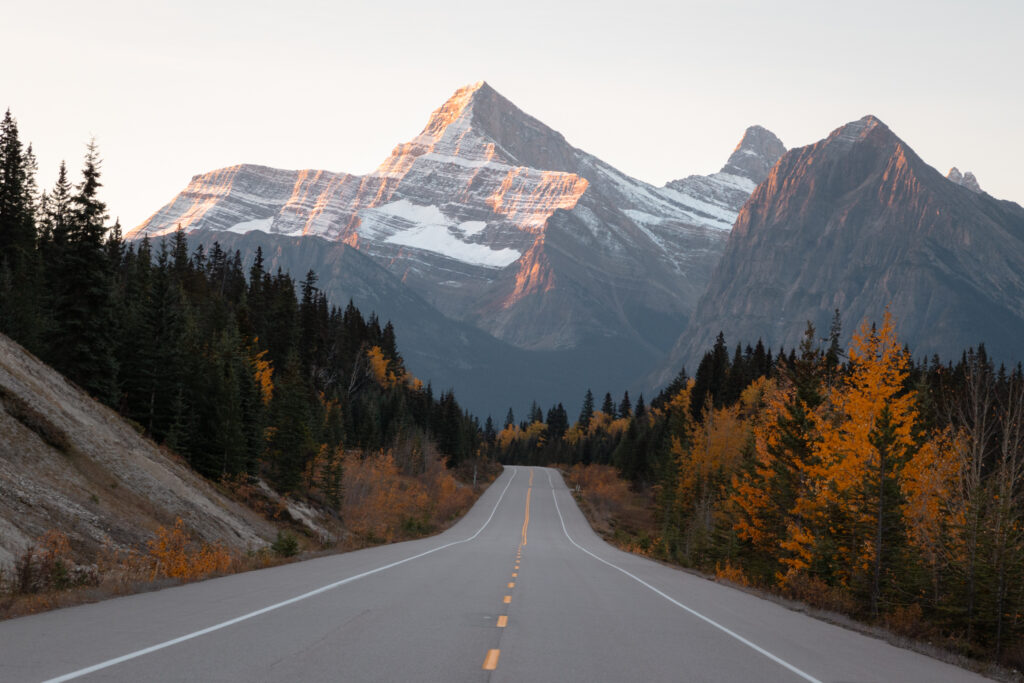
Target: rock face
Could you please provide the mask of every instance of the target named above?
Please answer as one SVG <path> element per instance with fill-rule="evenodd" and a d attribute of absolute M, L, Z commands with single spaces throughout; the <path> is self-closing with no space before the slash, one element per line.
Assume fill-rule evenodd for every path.
<path fill-rule="evenodd" d="M 90 561 L 107 540 L 117 548 L 143 548 L 158 525 L 173 525 L 178 516 L 205 541 L 221 543 L 236 550 L 261 547 L 274 537 L 274 528 L 252 512 L 225 498 L 191 469 L 145 439 L 114 412 L 97 403 L 55 371 L 34 358 L 6 336 L 0 335 L 0 548 L 0 567 L 8 568 L 45 531 L 55 528 L 66 532 L 77 556 Z"/>
<path fill-rule="evenodd" d="M 834 309 L 839 309 L 847 337 L 863 320 L 880 321 L 887 305 L 896 318 L 900 337 L 918 355 L 937 353 L 948 359 L 983 341 L 995 359 L 1021 360 L 1020 340 L 1024 334 L 1024 209 L 1015 203 L 993 199 L 953 177 L 948 180 L 924 162 L 877 118 L 868 116 L 837 129 L 819 143 L 787 152 L 741 210 L 724 254 L 688 328 L 673 352 L 673 367 L 684 361 L 691 369 L 721 330 L 729 343 L 754 343 L 759 337 L 777 350 L 780 344 L 791 349 L 800 339 L 808 319 L 825 333 Z"/>
<path fill-rule="evenodd" d="M 947 175 L 947 179 L 953 182 L 977 193 L 983 192 L 980 185 L 973 173 L 969 171 L 961 174 L 957 167 L 952 167 Z"/>
<path fill-rule="evenodd" d="M 666 183 L 665 190 L 685 204 L 700 206 L 708 212 L 720 216 L 723 221 L 733 220 L 753 191 L 768 175 L 772 167 L 785 152 L 783 144 L 773 133 L 760 126 L 751 126 L 746 132 L 727 162 L 719 172 L 707 176 L 693 175 Z"/>
<path fill-rule="evenodd" d="M 229 245 L 257 230 L 256 239 L 279 238 L 273 248 L 295 273 L 304 273 L 320 257 L 292 238 L 320 237 L 317 248 L 339 253 L 333 245 L 346 245 L 387 271 L 416 298 L 452 321 L 452 329 L 480 331 L 493 340 L 472 342 L 490 367 L 497 349 L 555 353 L 600 347 L 605 350 L 588 360 L 591 368 L 620 364 L 627 353 L 633 370 L 657 366 L 681 331 L 706 286 L 739 208 L 784 150 L 778 139 L 761 127 L 750 128 L 722 171 L 707 177 L 691 176 L 659 188 L 629 177 L 583 151 L 481 82 L 461 89 L 431 115 L 421 134 L 396 148 L 374 173 L 362 176 L 315 171 L 284 171 L 245 164 L 197 176 L 179 195 L 128 236 L 157 236 L 181 227 Z M 412 370 L 438 385 L 451 385 L 459 362 L 448 355 L 448 360 L 431 367 L 409 363 Z M 321 285 L 336 302 L 355 288 L 350 278 L 317 270 Z M 616 391 L 627 388 L 611 370 L 599 371 L 587 380 Z M 400 335 L 409 327 L 398 314 L 392 318 Z M 511 404 L 547 397 L 508 397 Z M 307 256 L 299 260 L 284 253 L 297 249 Z M 494 391 L 495 377 L 478 377 Z M 455 384 L 458 395 L 477 390 Z M 414 356 L 418 350 L 406 343 L 402 350 Z M 356 305 L 370 308 L 353 295 Z"/>

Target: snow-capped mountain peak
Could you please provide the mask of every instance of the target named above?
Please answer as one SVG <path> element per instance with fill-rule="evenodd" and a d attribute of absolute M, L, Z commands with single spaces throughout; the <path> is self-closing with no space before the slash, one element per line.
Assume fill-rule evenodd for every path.
<path fill-rule="evenodd" d="M 781 142 L 762 127 L 750 127 L 721 172 L 706 177 L 692 176 L 659 189 L 627 175 L 572 145 L 561 134 L 521 110 L 483 81 L 460 88 L 430 115 L 421 133 L 395 148 L 373 173 L 362 176 L 315 171 L 289 171 L 242 165 L 196 176 L 184 191 L 130 235 L 164 235 L 178 227 L 242 233 L 254 230 L 289 237 L 318 236 L 356 248 L 398 277 L 447 316 L 471 322 L 498 338 L 526 348 L 566 348 L 591 335 L 617 329 L 643 310 L 647 320 L 683 320 L 693 309 L 741 206 L 781 151 Z"/>
<path fill-rule="evenodd" d="M 680 203 L 700 211 L 706 216 L 705 222 L 708 226 L 727 230 L 731 228 L 740 210 L 755 188 L 768 176 L 771 169 L 786 150 L 782 142 L 772 133 L 758 124 L 748 128 L 725 164 L 719 172 L 706 176 L 694 175 L 668 182 L 663 191 Z"/>

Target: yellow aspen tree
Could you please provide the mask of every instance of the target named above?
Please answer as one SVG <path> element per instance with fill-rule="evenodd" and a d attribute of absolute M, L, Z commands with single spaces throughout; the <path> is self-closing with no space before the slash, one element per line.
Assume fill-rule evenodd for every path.
<path fill-rule="evenodd" d="M 949 428 L 932 434 L 907 463 L 900 476 L 900 485 L 904 495 L 903 512 L 909 543 L 928 572 L 932 605 L 937 606 L 941 598 L 941 577 L 948 564 L 947 544 L 951 527 L 957 526 L 958 512 L 952 503 L 959 473 L 959 465 L 956 455 L 963 448 L 964 436 L 961 432 Z"/>
<path fill-rule="evenodd" d="M 685 554 L 691 561 L 696 561 L 703 552 L 714 529 L 722 514 L 722 504 L 728 498 L 725 487 L 737 470 L 748 435 L 747 429 L 740 417 L 740 404 L 714 409 L 709 404 L 704 410 L 702 422 L 691 433 L 690 446 L 687 450 L 677 436 L 672 436 L 672 452 L 677 462 L 677 478 L 675 502 L 679 509 L 679 518 L 687 521 L 683 537 Z"/>

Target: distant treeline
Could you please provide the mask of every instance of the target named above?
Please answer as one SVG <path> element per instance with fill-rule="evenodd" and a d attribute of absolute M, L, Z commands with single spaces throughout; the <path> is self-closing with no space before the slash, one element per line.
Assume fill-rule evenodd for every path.
<path fill-rule="evenodd" d="M 181 230 L 154 245 L 147 239 L 125 244 L 119 224 L 109 225 L 106 205 L 100 199 L 100 159 L 94 143 L 88 146 L 80 181 L 73 185 L 62 162 L 54 188 L 39 193 L 33 151 L 20 142 L 16 122 L 8 110 L 0 127 L 0 329 L 96 397 L 139 425 L 151 438 L 172 448 L 208 478 L 260 473 L 280 490 L 295 490 L 316 471 L 319 487 L 334 499 L 341 486 L 340 450 L 346 447 L 376 452 L 402 442 L 406 470 L 425 466 L 424 450 L 431 442 L 453 467 L 476 456 L 481 439 L 479 424 L 461 409 L 450 390 L 438 396 L 406 372 L 391 324 L 365 317 L 350 303 L 343 309 L 331 305 L 317 287 L 317 277 L 311 270 L 298 285 L 287 272 L 266 273 L 260 251 L 251 265 L 215 246 L 191 250 Z"/>

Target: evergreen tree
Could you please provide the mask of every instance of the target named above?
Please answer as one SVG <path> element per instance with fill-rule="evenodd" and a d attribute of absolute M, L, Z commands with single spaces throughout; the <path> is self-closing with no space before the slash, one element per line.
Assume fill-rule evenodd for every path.
<path fill-rule="evenodd" d="M 578 422 L 581 428 L 585 431 L 590 428 L 589 427 L 594 414 L 594 398 L 591 390 L 588 388 L 587 392 L 586 392 Z"/>
<path fill-rule="evenodd" d="M 620 417 L 626 418 L 631 416 L 633 412 L 628 390 L 623 393 L 624 395 L 619 407 L 618 413 Z"/>
<path fill-rule="evenodd" d="M 606 393 L 602 405 L 601 412 L 613 419 L 617 418 L 615 405 L 610 393 Z"/>
<path fill-rule="evenodd" d="M 716 339 L 713 349 L 703 357 L 696 374 L 691 401 L 691 413 L 694 420 L 699 422 L 706 403 L 710 403 L 714 407 L 722 407 L 730 366 L 724 335 L 721 331 Z"/>
<path fill-rule="evenodd" d="M 35 248 L 34 199 L 31 192 L 34 170 L 34 159 L 26 155 L 19 137 L 17 123 L 8 109 L 0 125 L 0 256 L 9 261 L 28 258 Z"/>
<path fill-rule="evenodd" d="M 33 351 L 39 352 L 43 327 L 40 285 L 40 264 L 36 250 L 36 162 L 30 146 L 23 150 L 14 118 L 8 110 L 0 126 L 0 331 L 5 332 Z"/>
<path fill-rule="evenodd" d="M 646 414 L 646 406 L 644 400 L 642 392 L 637 401 L 634 414 L 635 420 L 640 421 Z"/>
<path fill-rule="evenodd" d="M 104 242 L 106 206 L 98 197 L 98 190 L 101 186 L 98 150 L 94 141 L 88 144 L 82 179 L 71 199 L 70 225 L 65 246 L 58 248 L 55 262 L 50 265 L 56 274 L 54 315 L 57 331 L 48 356 L 56 367 L 96 397 L 111 405 L 115 403 L 117 395 L 113 308 L 112 271 Z"/>
<path fill-rule="evenodd" d="M 548 427 L 547 433 L 550 440 L 559 440 L 565 434 L 569 427 L 567 412 L 562 404 L 560 403 L 548 410 L 546 423 Z"/>

